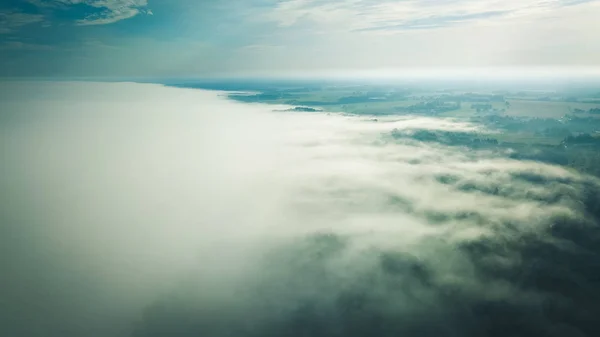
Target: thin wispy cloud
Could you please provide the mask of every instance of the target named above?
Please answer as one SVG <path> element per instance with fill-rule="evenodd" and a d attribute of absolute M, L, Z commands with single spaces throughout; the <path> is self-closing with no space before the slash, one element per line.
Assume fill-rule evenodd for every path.
<path fill-rule="evenodd" d="M 152 11 L 147 8 L 148 4 L 147 0 L 53 0 L 49 1 L 39 0 L 28 0 L 28 2 L 42 9 L 49 10 L 60 10 L 64 11 L 73 9 L 73 6 L 85 6 L 86 10 L 81 19 L 74 20 L 76 25 L 97 25 L 108 24 L 131 18 L 139 14 L 144 14 L 152 15 Z"/>
<path fill-rule="evenodd" d="M 53 50 L 53 47 L 48 45 L 44 45 L 27 43 L 19 41 L 7 41 L 0 44 L 0 50 L 9 51 L 48 51 Z"/>
<path fill-rule="evenodd" d="M 281 27 L 289 27 L 307 22 L 316 25 L 330 25 L 337 22 L 345 22 L 344 27 L 351 30 L 372 31 L 389 29 L 393 30 L 437 28 L 472 22 L 490 20 L 504 17 L 530 15 L 556 10 L 562 7 L 594 2 L 597 0 L 528 0 L 520 1 L 510 0 L 500 1 L 496 0 L 488 1 L 461 0 L 455 1 L 425 0 L 413 0 L 400 2 L 388 0 L 375 1 L 371 0 L 347 0 L 334 3 L 320 0 L 289 0 L 278 3 L 271 12 L 266 14 L 266 18 L 275 22 Z"/>
<path fill-rule="evenodd" d="M 0 12 L 0 34 L 6 34 L 11 33 L 24 26 L 36 23 L 42 22 L 44 19 L 43 15 L 36 14 L 32 14 L 24 13 L 16 11 L 10 11 L 6 12 Z"/>
<path fill-rule="evenodd" d="M 76 21 L 78 25 L 86 25 L 107 24 L 131 18 L 139 14 L 141 9 L 146 7 L 148 5 L 147 0 L 100 0 L 92 1 L 89 0 L 85 2 L 89 6 L 96 8 L 101 9 L 101 12 L 90 15 L 81 20 Z"/>
<path fill-rule="evenodd" d="M 363 29 L 361 31 L 392 30 L 396 29 L 400 30 L 423 29 L 428 29 L 445 27 L 465 23 L 472 21 L 490 19 L 507 15 L 511 11 L 491 11 L 487 12 L 459 15 L 436 16 L 421 18 L 399 24 L 392 21 L 380 26 L 376 26 Z"/>

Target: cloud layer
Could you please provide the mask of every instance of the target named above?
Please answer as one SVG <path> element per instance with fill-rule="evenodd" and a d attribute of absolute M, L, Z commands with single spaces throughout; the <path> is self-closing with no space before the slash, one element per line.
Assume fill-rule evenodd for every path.
<path fill-rule="evenodd" d="M 496 336 L 501 333 L 517 336 L 592 336 L 600 330 L 595 320 L 600 292 L 598 281 L 600 200 L 598 180 L 559 167 L 507 158 L 498 154 L 420 142 L 409 136 L 417 129 L 486 133 L 480 126 L 439 119 L 403 117 L 378 120 L 332 114 L 276 112 L 280 107 L 232 103 L 218 93 L 137 84 L 51 83 L 4 84 L 0 124 L 2 205 L 0 209 L 3 278 L 1 316 L 10 320 L 1 324 L 2 334 L 31 335 L 39 328 L 47 335 L 224 336 L 392 336 Z"/>

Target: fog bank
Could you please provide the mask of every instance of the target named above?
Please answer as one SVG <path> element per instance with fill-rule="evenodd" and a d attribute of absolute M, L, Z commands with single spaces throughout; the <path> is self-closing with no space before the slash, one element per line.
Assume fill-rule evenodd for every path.
<path fill-rule="evenodd" d="M 129 83 L 20 83 L 5 84 L 0 109 L 0 270 L 0 335 L 15 336 L 398 336 L 593 336 L 600 333 L 595 317 L 600 311 L 599 185 L 597 179 L 551 165 L 511 159 L 492 153 L 391 136 L 394 131 L 409 134 L 415 130 L 441 130 L 453 132 L 494 132 L 477 125 L 445 119 L 404 116 L 378 120 L 335 114 L 273 111 L 282 107 L 231 102 L 224 93 Z"/>

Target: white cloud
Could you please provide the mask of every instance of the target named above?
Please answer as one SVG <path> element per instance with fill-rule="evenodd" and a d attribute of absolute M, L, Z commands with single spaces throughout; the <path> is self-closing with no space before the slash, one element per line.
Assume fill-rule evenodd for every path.
<path fill-rule="evenodd" d="M 550 165 L 513 160 L 490 154 L 386 138 L 391 129 L 474 130 L 473 125 L 429 118 L 386 120 L 375 123 L 354 116 L 272 112 L 273 106 L 240 104 L 222 99 L 218 93 L 131 83 L 15 83 L 3 83 L 0 92 L 4 123 L 0 123 L 0 169 L 0 212 L 2 248 L 11 259 L 0 259 L 7 281 L 0 290 L 8 309 L 19 308 L 20 318 L 1 325 L 30 336 L 38 329 L 61 336 L 131 336 L 129 328 L 142 317 L 141 308 L 158 297 L 168 298 L 167 310 L 150 311 L 142 316 L 149 329 L 174 328 L 181 335 L 206 335 L 195 330 L 205 327 L 254 329 L 254 336 L 280 336 L 286 333 L 259 333 L 288 323 L 308 306 L 319 313 L 332 309 L 334 314 L 321 325 L 302 324 L 286 331 L 294 337 L 299 326 L 319 330 L 335 319 L 344 330 L 356 322 L 370 323 L 370 335 L 425 335 L 419 334 L 382 333 L 380 329 L 401 329 L 400 325 L 423 329 L 439 326 L 448 335 L 472 336 L 463 330 L 484 320 L 487 328 L 503 329 L 510 320 L 539 327 L 556 324 L 538 320 L 541 300 L 573 300 L 573 307 L 556 307 L 557 317 L 570 310 L 587 315 L 598 303 L 568 294 L 572 287 L 597 295 L 593 263 L 578 268 L 572 264 L 587 257 L 597 262 L 597 244 L 575 258 L 567 259 L 585 239 L 584 230 L 565 249 L 557 243 L 562 231 L 575 230 L 593 218 L 584 211 L 584 184 L 596 185 L 599 181 Z M 330 232 L 329 241 L 342 243 L 329 259 L 331 245 L 311 246 L 311 236 Z M 359 307 L 355 316 L 343 316 L 364 298 L 372 304 Z M 215 329 L 210 336 L 244 335 Z M 540 264 L 550 265 L 551 275 L 538 274 Z M 337 305 L 349 296 L 358 298 L 347 306 Z M 497 309 L 476 310 L 491 303 L 501 306 Z M 162 296 L 175 286 L 175 296 Z M 565 226 L 552 233 L 553 224 Z M 580 320 L 566 321 L 578 328 Z M 545 241 L 544 249 L 531 250 Z M 545 286 L 559 293 L 537 289 Z"/>

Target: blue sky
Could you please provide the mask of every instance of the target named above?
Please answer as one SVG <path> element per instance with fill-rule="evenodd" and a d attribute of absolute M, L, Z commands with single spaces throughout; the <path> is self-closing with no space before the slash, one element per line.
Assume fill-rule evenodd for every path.
<path fill-rule="evenodd" d="M 229 0 L 0 0 L 0 76 L 92 76 L 137 77 L 316 74 L 355 71 L 402 71 L 408 69 L 447 69 L 492 67 L 600 67 L 600 43 L 596 43 L 600 25 L 600 1 L 590 0 L 342 0 Z"/>

